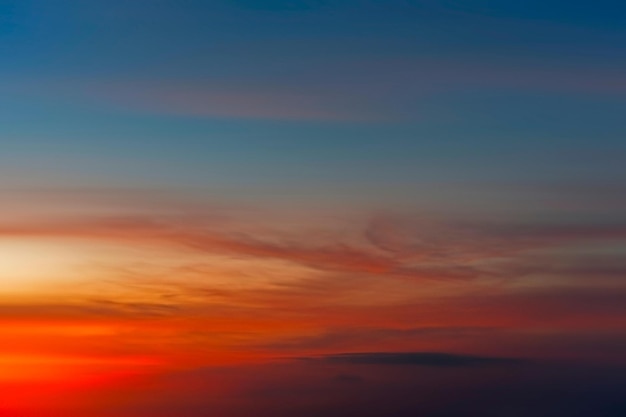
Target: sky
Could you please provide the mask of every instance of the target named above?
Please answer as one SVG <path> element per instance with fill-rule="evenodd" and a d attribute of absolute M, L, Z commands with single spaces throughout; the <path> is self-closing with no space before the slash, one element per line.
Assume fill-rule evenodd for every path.
<path fill-rule="evenodd" d="M 624 416 L 626 411 L 626 4 L 620 1 L 506 0 L 0 0 L 0 415 L 10 417 L 299 417 Z"/>

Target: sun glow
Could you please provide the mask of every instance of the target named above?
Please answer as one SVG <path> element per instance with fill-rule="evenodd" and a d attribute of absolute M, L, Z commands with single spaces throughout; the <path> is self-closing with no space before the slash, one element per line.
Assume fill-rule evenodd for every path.
<path fill-rule="evenodd" d="M 85 260 L 80 252 L 74 246 L 52 241 L 29 239 L 6 239 L 0 241 L 0 293 L 7 293 L 37 291 L 55 282 L 75 276 L 81 264 Z"/>

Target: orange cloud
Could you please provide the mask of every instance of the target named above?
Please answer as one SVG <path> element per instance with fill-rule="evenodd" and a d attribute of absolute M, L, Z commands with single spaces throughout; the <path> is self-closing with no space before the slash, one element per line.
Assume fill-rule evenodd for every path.
<path fill-rule="evenodd" d="M 346 233 L 327 233 L 328 225 L 299 222 L 286 224 L 258 211 L 246 214 L 254 219 L 239 219 L 236 209 L 227 217 L 218 210 L 198 214 L 198 205 L 186 211 L 184 203 L 160 206 L 152 211 L 136 199 L 125 204 L 122 195 L 107 203 L 106 214 L 85 206 L 77 212 L 34 210 L 26 218 L 0 224 L 0 238 L 8 242 L 26 238 L 61 245 L 99 244 L 106 256 L 90 258 L 82 281 L 27 294 L 0 296 L 0 356 L 14 364 L 5 378 L 29 380 L 58 393 L 78 390 L 95 373 L 123 385 L 124 378 L 136 380 L 196 369 L 268 363 L 288 358 L 356 352 L 443 352 L 460 355 L 506 356 L 619 362 L 624 360 L 622 351 L 626 293 L 619 277 L 625 268 L 618 255 L 626 234 L 624 224 L 592 221 L 554 221 L 437 219 L 417 214 L 413 216 L 354 216 L 337 227 Z M 110 392 L 111 404 L 125 401 Z M 125 247 L 121 255 L 110 248 Z M 182 385 L 195 383 L 191 376 Z M 599 251 L 601 245 L 614 249 Z"/>

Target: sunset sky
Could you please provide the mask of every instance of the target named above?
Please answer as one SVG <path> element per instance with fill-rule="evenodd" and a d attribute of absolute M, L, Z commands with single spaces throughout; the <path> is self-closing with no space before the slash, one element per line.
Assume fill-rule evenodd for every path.
<path fill-rule="evenodd" d="M 626 5 L 625 1 L 500 0 L 0 0 L 0 417 L 622 417 L 626 415 Z"/>

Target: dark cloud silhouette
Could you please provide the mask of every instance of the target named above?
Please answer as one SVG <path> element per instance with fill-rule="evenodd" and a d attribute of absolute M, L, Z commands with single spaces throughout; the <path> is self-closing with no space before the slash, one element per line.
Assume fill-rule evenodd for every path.
<path fill-rule="evenodd" d="M 490 357 L 433 352 L 371 352 L 369 353 L 344 353 L 327 355 L 320 358 L 325 362 L 336 363 L 364 365 L 409 365 L 433 367 L 448 367 L 459 368 L 470 367 L 493 366 L 516 365 L 528 363 L 526 359 L 512 358 Z"/>
<path fill-rule="evenodd" d="M 420 342 L 438 340 L 463 340 L 492 337 L 502 329 L 486 327 L 443 327 L 422 327 L 398 329 L 394 328 L 370 327 L 348 328 L 330 328 L 326 331 L 315 335 L 290 338 L 275 341 L 270 344 L 262 346 L 276 350 L 311 349 L 325 349 L 342 350 L 355 345 L 370 346 L 374 343 L 384 343 L 398 341 L 409 342 L 416 341 Z"/>
<path fill-rule="evenodd" d="M 357 383 L 364 382 L 364 378 L 358 375 L 350 374 L 339 374 L 334 377 L 333 380 L 337 382 L 344 383 Z"/>
<path fill-rule="evenodd" d="M 545 362 L 512 368 L 504 366 L 423 367 L 418 370 L 411 366 L 363 366 L 356 375 L 352 363 L 332 363 L 312 361 L 292 361 L 285 363 L 178 371 L 163 375 L 156 380 L 133 383 L 133 390 L 138 390 L 145 395 L 112 396 L 107 417 L 138 415 L 153 417 L 180 415 L 198 417 L 217 414 L 232 417 L 314 417 L 318 416 L 339 417 L 353 416 L 376 417 L 458 417 L 477 416 L 500 417 L 622 417 L 626 411 L 624 367 L 593 367 Z M 224 385 L 229 389 L 227 395 L 205 395 Z"/>

